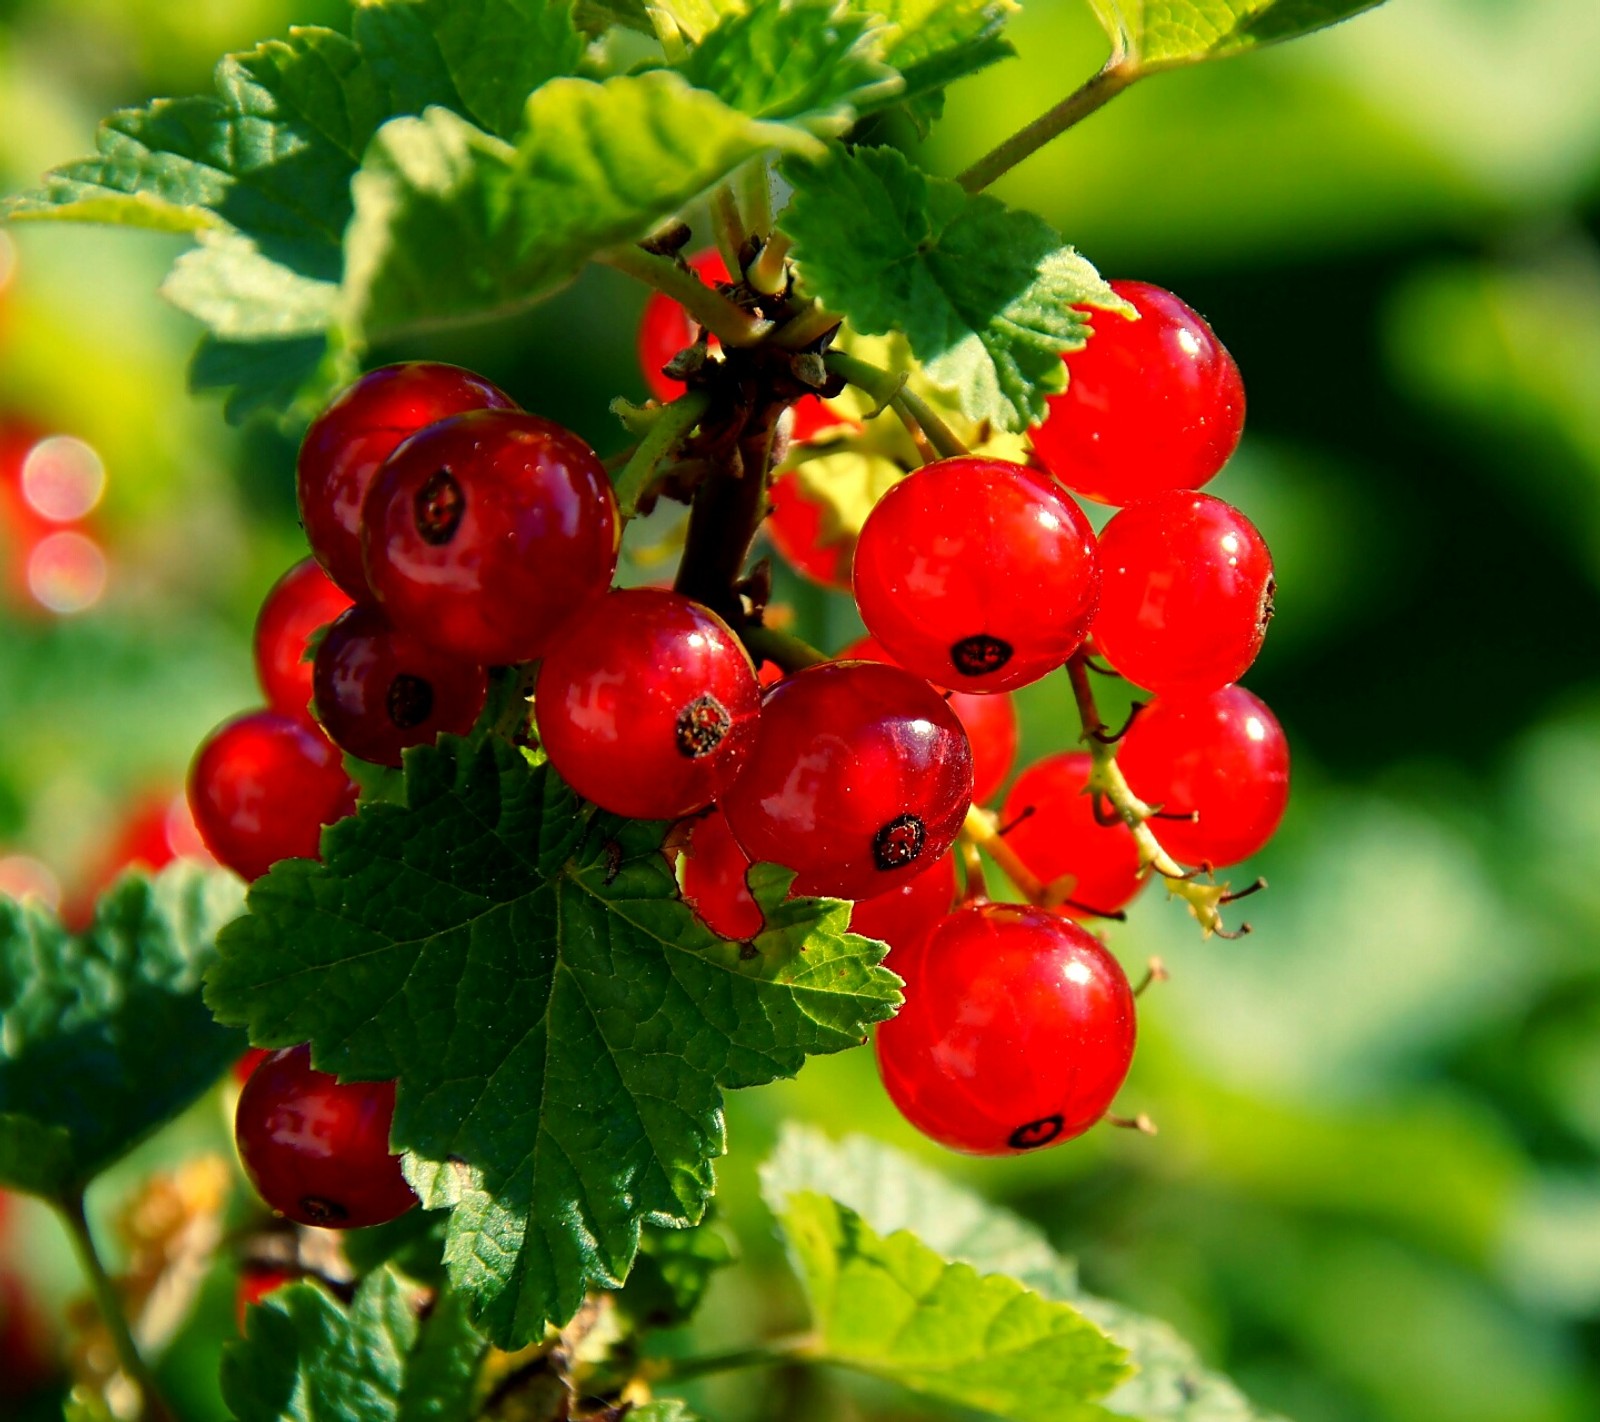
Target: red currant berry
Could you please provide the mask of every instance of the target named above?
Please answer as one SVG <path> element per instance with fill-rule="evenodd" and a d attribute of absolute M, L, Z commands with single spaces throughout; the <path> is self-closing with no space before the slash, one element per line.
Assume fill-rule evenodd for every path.
<path fill-rule="evenodd" d="M 281 858 L 318 858 L 322 827 L 354 811 L 357 790 L 347 777 L 337 750 L 321 733 L 279 713 L 265 710 L 244 714 L 222 724 L 201 743 L 188 775 L 188 797 L 195 824 L 207 848 L 221 863 L 250 881 L 259 877 Z"/>
<path fill-rule="evenodd" d="M 286 715 L 309 721 L 312 690 L 312 665 L 305 655 L 309 639 L 351 606 L 352 598 L 328 578 L 315 559 L 306 559 L 290 568 L 269 592 L 259 611 L 254 634 L 254 653 L 258 679 L 269 707 Z"/>
<path fill-rule="evenodd" d="M 1157 833 L 1164 847 L 1183 864 L 1219 867 L 1234 864 L 1258 852 L 1272 838 L 1286 808 L 1289 786 L 1288 745 L 1280 725 L 1262 701 L 1241 686 L 1226 686 L 1210 694 L 1156 699 L 1133 721 L 1116 756 L 1131 789 L 1140 799 L 1162 811 Z"/>
<path fill-rule="evenodd" d="M 516 407 L 509 397 L 481 377 L 451 365 L 416 362 L 389 366 L 368 373 L 342 393 L 310 426 L 300 451 L 297 469 L 297 492 L 302 523 L 314 554 L 335 583 L 355 599 L 371 600 L 361 553 L 360 530 L 364 498 L 377 470 L 401 442 L 429 424 L 469 410 Z"/>
<path fill-rule="evenodd" d="M 644 308 L 638 333 L 637 346 L 640 365 L 650 391 L 659 401 L 671 401 L 686 391 L 685 384 L 664 374 L 663 367 L 698 338 L 699 327 L 679 303 L 659 292 L 651 295 Z M 714 286 L 728 283 L 731 279 L 725 263 L 716 249 L 709 249 L 689 258 L 687 265 L 703 281 Z M 718 349 L 720 344 L 711 338 L 711 349 Z"/>
<path fill-rule="evenodd" d="M 983 695 L 963 692 L 950 692 L 945 699 L 959 718 L 967 734 L 973 755 L 974 773 L 973 802 L 984 802 L 999 790 L 1012 766 L 1019 745 L 1019 726 L 1013 698 L 1007 693 Z M 857 659 L 897 664 L 872 637 L 864 637 L 840 654 L 841 659 Z"/>
<path fill-rule="evenodd" d="M 1236 679 L 1255 661 L 1273 611 L 1275 584 L 1270 553 L 1254 526 L 1236 509 L 1208 495 L 1179 491 L 1118 512 L 1102 531 L 1100 551 L 1103 585 L 1093 633 L 1103 656 L 1126 679 L 1156 692 L 1206 692 Z"/>
<path fill-rule="evenodd" d="M 0 1402 L 13 1401 L 29 1397 L 50 1381 L 58 1366 L 49 1326 L 37 1300 L 32 1296 L 24 1280 L 7 1268 L 0 1266 Z M 30 1409 L 24 1409 L 25 1415 L 34 1415 Z"/>
<path fill-rule="evenodd" d="M 1141 282 L 1115 281 L 1110 287 L 1138 310 L 1138 321 L 1104 311 L 1091 312 L 1092 334 L 1085 348 L 1067 355 L 1069 389 L 1048 401 L 1047 419 L 1030 433 L 1035 453 L 1052 474 L 1078 495 L 1113 505 L 1130 505 L 1169 490 L 1199 488 L 1219 471 L 1238 445 L 1245 417 L 1245 396 L 1237 365 L 1204 320 L 1171 292 Z"/>
<path fill-rule="evenodd" d="M 999 460 L 967 457 L 926 465 L 891 488 L 868 517 L 856 546 L 853 582 L 858 606 L 868 629 L 900 665 L 937 684 L 974 692 L 999 692 L 1028 684 L 1064 663 L 1082 640 L 1094 616 L 1099 583 L 1094 536 L 1088 521 L 1071 497 L 1043 473 Z"/>
<path fill-rule="evenodd" d="M 357 605 L 342 614 L 328 632 L 316 652 L 314 681 L 316 713 L 331 740 L 342 749 L 363 760 L 398 768 L 406 747 L 433 743 L 440 733 L 463 735 L 472 728 L 487 699 L 487 674 L 484 668 L 444 656 L 392 627 L 380 611 Z"/>
<path fill-rule="evenodd" d="M 770 488 L 770 509 L 765 526 L 767 534 L 777 552 L 795 570 L 811 580 L 831 588 L 847 591 L 851 585 L 851 567 L 856 539 L 841 527 L 833 536 L 825 531 L 825 514 L 822 507 L 804 496 L 798 477 L 792 473 L 784 473 L 774 480 Z"/>
<path fill-rule="evenodd" d="M 396 1095 L 394 1082 L 343 1082 L 311 1067 L 309 1046 L 303 1045 L 275 1052 L 256 1069 L 240 1094 L 236 1115 L 236 1138 L 241 1160 L 254 1187 L 268 1206 L 297 1223 L 339 1229 L 367 1227 L 395 1219 L 419 1203 L 388 1145 Z"/>
<path fill-rule="evenodd" d="M 236 1289 L 235 1314 L 237 1329 L 241 1334 L 245 1332 L 248 1311 L 252 1306 L 260 1303 L 270 1294 L 304 1276 L 300 1271 L 263 1263 L 247 1262 L 241 1267 Z"/>
<path fill-rule="evenodd" d="M 241 1085 L 249 1079 L 258 1065 L 273 1053 L 269 1049 L 249 1047 L 234 1064 L 232 1071 L 235 1078 Z"/>
<path fill-rule="evenodd" d="M 640 819 L 676 819 L 707 807 L 736 776 L 751 748 L 761 704 L 761 691 L 751 659 L 729 626 L 712 611 L 672 591 L 641 588 L 613 592 L 595 601 L 567 623 L 544 656 L 534 693 L 539 737 L 554 769 L 581 795 L 613 813 Z"/>
<path fill-rule="evenodd" d="M 792 892 L 858 899 L 884 893 L 910 880 L 950 848 L 970 806 L 973 757 L 960 721 L 930 685 L 900 668 L 867 662 L 830 662 L 793 673 L 766 692 L 754 746 L 744 769 L 720 801 L 736 840 L 753 860 L 780 864 L 798 871 Z"/>
<path fill-rule="evenodd" d="M 818 396 L 808 394 L 791 405 L 791 423 L 790 438 L 794 444 L 806 444 L 831 431 L 841 431 L 843 427 L 858 428 L 853 422 L 838 414 Z"/>
<path fill-rule="evenodd" d="M 516 663 L 541 656 L 564 621 L 608 587 L 617 562 L 619 523 L 611 485 L 597 456 L 580 438 L 549 420 L 519 412 L 497 410 L 468 413 L 435 424 L 406 442 L 378 472 L 365 503 L 363 536 L 369 582 L 395 625 L 450 656 L 488 666 Z"/>
<path fill-rule="evenodd" d="M 1075 916 L 1097 913 L 1107 916 L 1123 908 L 1142 889 L 1139 854 L 1132 832 L 1120 820 L 1104 825 L 1096 818 L 1092 799 L 1085 792 L 1092 761 L 1087 752 L 1068 752 L 1049 756 L 1025 769 L 1014 784 L 1001 809 L 1001 823 L 1007 825 L 1006 843 L 1037 878 L 1048 884 L 1069 873 L 1075 880 L 1065 911 Z"/>
<path fill-rule="evenodd" d="M 906 981 L 906 1003 L 897 1016 L 877 1029 L 877 1057 L 884 1084 L 895 1105 L 915 1128 L 951 1149 L 982 1155 L 1014 1154 L 1071 1139 L 1102 1118 L 1125 1079 L 1133 1054 L 1136 1031 L 1133 993 L 1118 962 L 1092 935 L 1070 920 L 1030 906 L 978 903 L 957 910 L 915 951 L 894 965 Z"/>
<path fill-rule="evenodd" d="M 855 902 L 850 919 L 850 932 L 884 941 L 901 955 L 909 953 L 919 946 L 948 915 L 955 900 L 957 887 L 953 854 L 946 853 L 929 868 L 898 888 Z"/>

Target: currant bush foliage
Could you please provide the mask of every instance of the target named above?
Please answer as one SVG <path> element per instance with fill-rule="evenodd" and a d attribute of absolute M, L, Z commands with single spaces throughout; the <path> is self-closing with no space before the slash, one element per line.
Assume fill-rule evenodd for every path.
<path fill-rule="evenodd" d="M 551 771 L 498 739 L 408 753 L 405 806 L 376 803 L 325 834 L 325 863 L 284 861 L 250 891 L 250 912 L 224 932 L 207 999 L 223 1021 L 249 1025 L 252 1041 L 272 1046 L 311 1041 L 316 1065 L 350 1079 L 399 1080 L 394 1143 L 411 1154 L 409 1175 L 427 1207 L 452 1209 L 445 1262 L 480 1326 L 501 1346 L 520 1346 L 573 1316 L 588 1289 L 620 1284 L 632 1264 L 642 1223 L 690 1224 L 701 1218 L 714 1185 L 711 1162 L 724 1151 L 721 1091 L 794 1074 L 806 1054 L 850 1048 L 899 1004 L 898 979 L 878 965 L 884 946 L 847 933 L 847 904 L 782 897 L 791 876 L 768 866 L 751 876 L 767 927 L 749 946 L 720 941 L 689 911 L 661 849 L 665 826 L 589 813 Z"/>
<path fill-rule="evenodd" d="M 1088 0 L 1124 61 L 1134 71 L 1144 72 L 1233 55 L 1254 47 L 1297 37 L 1375 7 L 1382 0 Z"/>
<path fill-rule="evenodd" d="M 0 898 L 0 1185 L 60 1200 L 71 1200 L 98 1173 L 204 1093 L 244 1047 L 241 1035 L 214 1023 L 201 998 L 202 975 L 213 959 L 216 933 L 241 907 L 242 893 L 233 877 L 178 865 L 154 880 L 130 875 L 101 901 L 89 930 L 74 936 L 46 909 Z"/>

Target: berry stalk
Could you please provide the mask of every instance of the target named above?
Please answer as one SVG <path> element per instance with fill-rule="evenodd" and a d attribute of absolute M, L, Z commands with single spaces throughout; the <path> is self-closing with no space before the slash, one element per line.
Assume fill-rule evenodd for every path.
<path fill-rule="evenodd" d="M 773 330 L 772 323 L 752 315 L 720 292 L 703 282 L 691 271 L 672 258 L 655 254 L 635 246 L 612 248 L 596 257 L 600 261 L 660 291 L 678 303 L 701 325 L 729 347 L 748 347 L 759 343 Z"/>
<path fill-rule="evenodd" d="M 652 487 L 658 467 L 692 430 L 710 406 L 710 397 L 703 392 L 688 393 L 661 408 L 633 453 L 613 481 L 620 516 L 626 520 L 637 515 L 639 504 Z"/>

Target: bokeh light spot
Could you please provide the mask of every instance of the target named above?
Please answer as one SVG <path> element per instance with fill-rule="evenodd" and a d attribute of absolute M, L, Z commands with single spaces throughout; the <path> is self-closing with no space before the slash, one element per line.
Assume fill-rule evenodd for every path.
<path fill-rule="evenodd" d="M 108 566 L 104 553 L 94 540 L 80 533 L 65 531 L 49 535 L 35 546 L 28 560 L 27 577 L 30 593 L 40 605 L 55 613 L 70 614 L 84 611 L 98 602 L 104 593 L 108 578 Z"/>
<path fill-rule="evenodd" d="M 106 474 L 103 462 L 92 446 L 72 436 L 58 435 L 42 440 L 31 448 L 24 459 L 21 476 L 24 496 L 35 512 L 54 522 L 69 523 L 83 518 L 96 507 L 104 493 Z"/>

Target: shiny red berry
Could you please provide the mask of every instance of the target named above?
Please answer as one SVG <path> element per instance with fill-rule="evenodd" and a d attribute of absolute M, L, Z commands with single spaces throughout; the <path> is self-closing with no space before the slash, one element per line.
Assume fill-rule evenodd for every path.
<path fill-rule="evenodd" d="M 1114 281 L 1110 286 L 1140 313 L 1136 321 L 1105 311 L 1091 311 L 1092 335 L 1084 349 L 1065 356 L 1069 380 L 1067 392 L 1048 401 L 1048 418 L 1030 433 L 1037 456 L 1061 482 L 1081 496 L 1116 505 L 1133 504 L 1166 491 L 1199 488 L 1220 470 L 1239 443 L 1245 416 L 1245 394 L 1237 366 L 1205 320 L 1172 293 L 1142 282 Z"/>
<path fill-rule="evenodd" d="M 749 889 L 747 875 L 752 862 L 734 839 L 722 812 L 715 810 L 692 825 L 686 840 L 681 874 L 684 899 L 711 930 L 727 940 L 742 941 L 756 937 L 764 926 L 764 918 Z M 891 948 L 906 949 L 920 942 L 949 911 L 956 895 L 954 859 L 948 852 L 930 867 L 905 883 L 882 894 L 854 902 L 850 922 L 850 931 L 888 942 Z"/>
<path fill-rule="evenodd" d="M 555 770 L 581 795 L 613 813 L 640 819 L 675 819 L 707 807 L 732 782 L 752 749 L 762 692 L 751 659 L 726 623 L 707 608 L 672 591 L 640 588 L 616 591 L 593 601 L 564 626 L 545 654 L 535 686 L 535 712 L 541 742 Z"/>
<path fill-rule="evenodd" d="M 1013 697 L 1007 693 L 981 695 L 963 692 L 949 692 L 946 702 L 957 715 L 966 731 L 973 755 L 974 773 L 973 802 L 983 803 L 998 791 L 1010 770 L 1017 752 L 1020 732 Z M 841 659 L 857 659 L 896 664 L 893 658 L 870 636 L 854 642 L 840 654 Z"/>
<path fill-rule="evenodd" d="M 700 330 L 683 306 L 658 291 L 647 300 L 641 319 L 637 341 L 640 366 L 650 391 L 658 400 L 670 401 L 685 393 L 685 384 L 664 374 L 662 369 L 684 349 L 693 344 Z M 702 281 L 714 286 L 728 283 L 731 275 L 717 249 L 708 249 L 688 259 L 688 266 Z M 710 341 L 710 349 L 720 349 L 714 336 Z"/>
<path fill-rule="evenodd" d="M 1255 661 L 1272 614 L 1275 585 L 1271 556 L 1257 529 L 1239 511 L 1209 495 L 1178 491 L 1118 512 L 1101 532 L 1100 555 L 1103 583 L 1093 632 L 1102 656 L 1129 681 L 1156 692 L 1207 692 L 1236 679 Z"/>
<path fill-rule="evenodd" d="M 394 1220 L 418 1203 L 389 1144 L 395 1097 L 394 1082 L 343 1082 L 311 1067 L 309 1046 L 303 1045 L 276 1052 L 259 1065 L 241 1092 L 236 1114 L 236 1141 L 245 1170 L 260 1196 L 272 1209 L 301 1224 L 340 1229 L 365 1227 Z"/>
<path fill-rule="evenodd" d="M 297 490 L 302 523 L 314 555 L 337 584 L 354 599 L 371 600 L 361 553 L 360 528 L 364 498 L 377 470 L 401 442 L 423 428 L 445 418 L 475 409 L 516 408 L 510 398 L 490 383 L 466 370 L 439 363 L 411 362 L 370 371 L 341 394 L 310 426 L 301 448 L 297 468 Z"/>
<path fill-rule="evenodd" d="M 309 722 L 312 691 L 312 663 L 305 655 L 309 639 L 351 606 L 352 597 L 330 580 L 316 560 L 307 558 L 289 569 L 274 585 L 261 606 L 254 631 L 254 654 L 258 679 L 269 708 Z"/>
<path fill-rule="evenodd" d="M 258 1065 L 273 1053 L 269 1049 L 249 1047 L 234 1064 L 232 1071 L 234 1077 L 241 1085 L 248 1080 Z"/>
<path fill-rule="evenodd" d="M 224 865 L 250 881 L 259 877 L 281 858 L 318 858 L 322 828 L 354 810 L 357 790 L 347 777 L 338 751 L 320 732 L 282 714 L 265 710 L 244 714 L 222 724 L 202 742 L 189 771 L 188 797 L 195 824 L 208 850 Z"/>
<path fill-rule="evenodd" d="M 357 605 L 340 616 L 327 633 L 316 652 L 314 685 L 316 713 L 329 737 L 343 750 L 368 762 L 399 767 L 405 748 L 433 743 L 441 733 L 464 735 L 472 728 L 486 701 L 488 680 L 485 668 L 445 656 L 393 627 L 380 611 Z"/>
<path fill-rule="evenodd" d="M 1134 720 L 1118 750 L 1117 760 L 1133 792 L 1148 804 L 1159 806 L 1164 817 L 1155 824 L 1163 846 L 1183 864 L 1221 867 L 1239 862 L 1262 849 L 1274 834 L 1288 802 L 1290 754 L 1282 728 L 1264 703 L 1241 686 L 1228 686 L 1205 695 L 1157 698 Z"/>
<path fill-rule="evenodd" d="M 1075 916 L 1115 913 L 1131 901 L 1143 886 L 1138 849 L 1131 831 L 1120 819 L 1106 825 L 1096 818 L 1093 799 L 1084 793 L 1092 762 L 1087 752 L 1067 752 L 1046 757 L 1025 769 L 1010 789 L 1000 813 L 1007 844 L 1038 879 L 1048 884 L 1069 873 L 1075 877 L 1066 911 Z"/>
<path fill-rule="evenodd" d="M 1006 461 L 969 457 L 941 461 L 916 470 L 889 490 L 867 518 L 856 547 L 853 580 L 856 599 L 866 627 L 900 665 L 939 685 L 974 692 L 999 692 L 1025 685 L 1064 663 L 1081 642 L 1093 618 L 1099 586 L 1094 534 L 1080 507 L 1047 475 Z"/>
<path fill-rule="evenodd" d="M 401 446 L 372 481 L 364 511 L 364 547 L 370 584 L 394 625 L 450 656 L 487 666 L 517 663 L 542 655 L 566 619 L 608 587 L 617 562 L 619 523 L 611 485 L 600 460 L 583 440 L 550 420 L 520 412 L 496 410 L 467 413 L 431 426 Z"/>
<path fill-rule="evenodd" d="M 720 801 L 738 844 L 756 861 L 782 864 L 797 871 L 793 892 L 859 899 L 886 892 L 913 878 L 951 847 L 970 805 L 973 757 L 961 724 L 936 690 L 901 668 L 868 662 L 829 662 L 793 673 L 767 691 L 748 764 Z"/>
<path fill-rule="evenodd" d="M 957 910 L 915 951 L 894 961 L 905 982 L 906 1005 L 877 1031 L 877 1058 L 885 1087 L 898 1109 L 916 1129 L 951 1149 L 984 1156 L 1019 1153 L 1071 1139 L 1103 1117 L 1129 1071 L 1136 1035 L 1133 995 L 1120 965 L 1096 939 L 1073 921 L 1030 906 L 978 903 Z"/>

